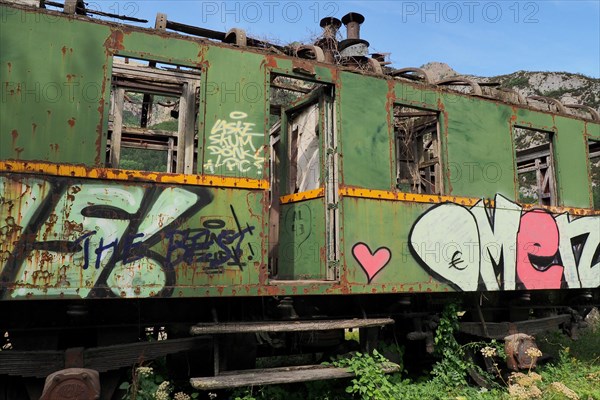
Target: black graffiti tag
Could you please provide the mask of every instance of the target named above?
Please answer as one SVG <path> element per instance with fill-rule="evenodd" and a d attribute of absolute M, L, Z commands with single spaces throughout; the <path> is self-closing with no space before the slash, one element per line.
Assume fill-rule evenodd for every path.
<path fill-rule="evenodd" d="M 182 230 L 175 230 L 167 234 L 169 241 L 166 256 L 166 263 L 172 268 L 183 262 L 190 264 L 197 263 L 207 263 L 203 270 L 208 273 L 222 273 L 224 265 L 237 266 L 241 271 L 246 264 L 241 261 L 243 253 L 241 246 L 247 233 L 251 235 L 255 227 L 247 225 L 244 229 L 238 225 L 238 230 L 224 229 L 226 225 L 222 219 L 210 219 L 203 222 L 203 228 Z"/>

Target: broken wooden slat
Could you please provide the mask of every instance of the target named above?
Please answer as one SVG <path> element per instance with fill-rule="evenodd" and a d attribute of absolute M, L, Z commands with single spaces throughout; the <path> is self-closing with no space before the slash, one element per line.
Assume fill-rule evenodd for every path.
<path fill-rule="evenodd" d="M 374 327 L 393 324 L 394 320 L 390 318 L 374 318 L 370 319 L 323 320 L 309 321 L 284 321 L 262 322 L 211 323 L 201 323 L 194 326 L 189 330 L 192 335 L 207 334 L 253 333 L 256 332 L 289 332 L 312 331 L 342 329 Z"/>
<path fill-rule="evenodd" d="M 490 322 L 486 322 L 486 327 L 489 335 L 485 335 L 481 322 L 466 322 L 460 323 L 460 331 L 466 333 L 477 336 L 493 339 L 502 339 L 510 334 L 519 333 L 525 333 L 531 335 L 558 328 L 560 324 L 568 322 L 572 317 L 568 314 L 562 314 L 562 315 L 525 321 L 513 322 L 504 322 L 498 323 Z"/>
<path fill-rule="evenodd" d="M 284 367 L 267 369 L 259 369 L 240 371 L 233 371 L 225 372 L 220 375 L 212 377 L 191 378 L 190 382 L 193 387 L 198 390 L 209 390 L 224 389 L 257 385 L 285 384 L 290 383 L 332 379 L 351 378 L 356 375 L 345 368 L 322 365 L 309 365 L 305 366 Z M 379 365 L 384 373 L 392 373 L 400 371 L 400 366 L 394 363 L 388 362 Z"/>

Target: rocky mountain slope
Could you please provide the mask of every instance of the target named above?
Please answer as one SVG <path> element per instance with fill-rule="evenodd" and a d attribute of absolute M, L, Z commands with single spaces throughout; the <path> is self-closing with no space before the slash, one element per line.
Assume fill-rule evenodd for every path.
<path fill-rule="evenodd" d="M 514 89 L 525 97 L 534 95 L 550 97 L 560 100 L 563 104 L 583 104 L 600 110 L 600 79 L 593 78 L 578 74 L 563 72 L 538 72 L 518 71 L 510 74 L 491 77 L 483 77 L 469 76 L 477 81 L 490 82 L 498 82 L 503 87 Z M 431 62 L 421 67 L 430 72 L 437 80 L 461 74 L 444 63 L 436 62 Z"/>

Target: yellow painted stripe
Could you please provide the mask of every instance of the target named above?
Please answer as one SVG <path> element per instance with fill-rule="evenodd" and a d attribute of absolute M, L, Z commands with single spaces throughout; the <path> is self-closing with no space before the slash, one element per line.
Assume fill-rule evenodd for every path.
<path fill-rule="evenodd" d="M 450 202 L 470 207 L 482 200 L 480 198 L 452 196 L 407 193 L 349 187 L 339 188 L 339 196 L 382 200 L 437 204 L 438 203 Z M 544 206 L 533 204 L 520 204 L 525 210 L 538 209 L 545 209 L 554 214 L 567 213 L 571 215 L 578 216 L 600 215 L 600 210 L 566 207 Z M 484 199 L 484 203 L 486 207 L 495 207 L 495 202 L 491 199 Z"/>
<path fill-rule="evenodd" d="M 0 161 L 0 172 L 41 174 L 54 176 L 127 181 L 141 181 L 190 185 L 235 188 L 269 190 L 269 182 L 265 180 L 208 175 L 164 173 L 117 169 L 97 168 L 68 164 L 59 164 L 44 162 L 12 161 Z"/>
<path fill-rule="evenodd" d="M 280 198 L 280 203 L 283 204 L 291 203 L 324 197 L 324 191 L 323 187 L 318 189 L 313 190 L 282 196 Z"/>
<path fill-rule="evenodd" d="M 418 194 L 377 190 L 349 187 L 344 187 L 339 190 L 339 196 L 355 197 L 384 200 L 401 201 L 423 203 L 436 203 L 451 202 L 467 206 L 474 206 L 480 199 L 476 198 L 453 196 L 446 196 L 423 194 Z"/>
<path fill-rule="evenodd" d="M 577 208 L 569 207 L 545 206 L 541 206 L 536 204 L 519 204 L 525 210 L 540 209 L 544 209 L 554 214 L 560 214 L 567 213 L 574 216 L 581 216 L 600 215 L 600 210 L 588 209 Z"/>

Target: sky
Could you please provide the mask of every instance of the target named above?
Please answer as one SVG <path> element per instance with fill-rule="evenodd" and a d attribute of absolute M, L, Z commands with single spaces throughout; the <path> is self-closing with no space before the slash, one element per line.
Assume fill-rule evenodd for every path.
<path fill-rule="evenodd" d="M 166 13 L 169 20 L 225 32 L 234 27 L 245 29 L 249 37 L 265 39 L 281 44 L 297 41 L 306 43 L 321 33 L 319 22 L 322 17 L 334 16 L 340 19 L 348 12 L 359 12 L 365 16 L 365 21 L 361 27 L 361 38 L 369 40 L 371 52 L 391 52 L 390 58 L 395 68 L 416 67 L 432 61 L 445 62 L 461 74 L 495 76 L 522 70 L 529 71 L 565 71 L 600 78 L 600 0 L 563 0 L 519 1 L 515 0 L 415 1 L 404 0 L 390 1 L 245 0 L 241 1 L 153 0 L 123 1 L 111 0 L 87 0 L 88 7 L 150 20 L 146 26 L 153 26 L 157 12 Z M 341 33 L 345 39 L 345 30 L 342 26 Z"/>

